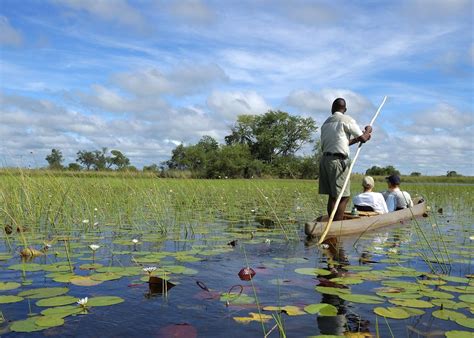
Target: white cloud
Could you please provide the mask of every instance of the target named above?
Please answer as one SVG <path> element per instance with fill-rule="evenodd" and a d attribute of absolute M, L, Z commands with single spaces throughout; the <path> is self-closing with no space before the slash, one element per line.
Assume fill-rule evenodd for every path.
<path fill-rule="evenodd" d="M 114 22 L 140 30 L 145 29 L 146 24 L 142 15 L 134 8 L 128 4 L 126 0 L 50 0 L 54 3 L 59 4 L 77 11 L 84 11 L 103 20 Z"/>
<path fill-rule="evenodd" d="M 207 105 L 219 116 L 221 116 L 227 119 L 235 119 L 236 115 L 247 114 L 259 114 L 264 113 L 270 109 L 270 107 L 260 95 L 253 91 L 240 92 L 236 91 L 225 92 L 217 91 L 213 91 L 207 100 Z"/>
<path fill-rule="evenodd" d="M 144 96 L 151 95 L 172 94 L 178 96 L 183 96 L 201 91 L 214 84 L 226 81 L 227 77 L 224 71 L 217 64 L 210 64 L 206 65 L 193 65 L 181 66 L 165 74 L 155 68 L 150 69 L 117 74 L 113 76 L 113 82 L 120 87 L 139 97 Z"/>
<path fill-rule="evenodd" d="M 319 122 L 330 114 L 333 101 L 337 98 L 341 97 L 345 99 L 348 111 L 347 114 L 356 118 L 360 116 L 365 112 L 374 108 L 373 104 L 364 96 L 347 89 L 323 89 L 319 91 L 300 90 L 294 91 L 287 97 L 286 101 L 289 106 L 297 108 L 301 112 L 306 113 L 310 113 L 316 116 Z"/>
<path fill-rule="evenodd" d="M 474 120 L 474 113 L 471 111 L 467 111 L 461 112 L 451 105 L 444 103 L 440 103 L 432 109 L 426 110 L 420 113 L 414 115 L 412 128 L 416 129 L 424 127 L 428 128 L 429 132 L 433 132 L 435 129 L 452 130 L 457 133 L 466 128 L 472 127 Z"/>
<path fill-rule="evenodd" d="M 4 16 L 0 16 L 0 45 L 20 46 L 21 45 L 23 41 L 23 37 L 21 33 L 10 25 L 9 20 Z"/>
<path fill-rule="evenodd" d="M 178 18 L 182 19 L 189 23 L 198 24 L 208 24 L 213 22 L 217 19 L 216 14 L 212 8 L 207 5 L 202 1 L 198 0 L 183 0 L 179 1 L 172 1 L 169 9 L 171 13 Z"/>

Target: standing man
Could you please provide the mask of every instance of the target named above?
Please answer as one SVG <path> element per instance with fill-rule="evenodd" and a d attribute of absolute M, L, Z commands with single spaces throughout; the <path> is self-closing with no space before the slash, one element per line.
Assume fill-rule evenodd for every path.
<path fill-rule="evenodd" d="M 328 215 L 330 215 L 334 207 L 349 172 L 350 163 L 349 152 L 349 146 L 360 142 L 364 143 L 370 139 L 372 130 L 372 126 L 366 126 L 363 133 L 354 119 L 344 114 L 347 110 L 344 98 L 337 98 L 332 105 L 332 115 L 324 123 L 321 128 L 321 143 L 323 155 L 320 162 L 319 194 L 329 195 L 327 206 Z M 345 209 L 350 197 L 350 184 L 348 184 L 345 189 L 334 217 L 334 221 L 343 220 Z"/>

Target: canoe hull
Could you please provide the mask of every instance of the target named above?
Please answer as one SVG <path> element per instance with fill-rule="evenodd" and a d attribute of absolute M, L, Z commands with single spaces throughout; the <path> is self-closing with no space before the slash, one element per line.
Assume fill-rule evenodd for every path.
<path fill-rule="evenodd" d="M 384 214 L 347 220 L 333 222 L 327 236 L 340 236 L 357 234 L 377 229 L 391 225 L 399 224 L 401 221 L 424 215 L 427 209 L 426 202 L 422 201 L 411 208 L 404 209 Z M 323 232 L 327 222 L 310 221 L 305 224 L 305 232 L 308 237 L 319 237 Z"/>

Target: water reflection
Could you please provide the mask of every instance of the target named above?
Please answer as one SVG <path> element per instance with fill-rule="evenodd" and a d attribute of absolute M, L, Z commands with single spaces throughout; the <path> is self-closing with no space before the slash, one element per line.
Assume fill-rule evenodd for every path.
<path fill-rule="evenodd" d="M 354 332 L 369 333 L 370 321 L 361 319 L 361 317 L 352 311 L 348 311 L 346 301 L 336 295 L 322 294 L 322 298 L 321 303 L 333 305 L 337 310 L 337 316 L 317 316 L 318 327 L 321 334 L 332 335 L 342 335 L 346 332 Z M 344 248 L 343 243 L 340 239 L 334 238 L 329 238 L 322 243 L 321 248 L 323 256 L 326 260 L 328 270 L 332 272 L 329 276 L 319 276 L 320 286 L 340 288 L 348 288 L 348 286 L 332 282 L 331 281 L 332 278 L 343 277 L 349 272 L 343 267 L 350 264 Z"/>

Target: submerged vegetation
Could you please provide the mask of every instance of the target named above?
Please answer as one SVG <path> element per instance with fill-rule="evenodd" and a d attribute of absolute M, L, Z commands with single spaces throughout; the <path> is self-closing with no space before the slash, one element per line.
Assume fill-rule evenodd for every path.
<path fill-rule="evenodd" d="M 317 194 L 317 182 L 309 180 L 186 180 L 158 178 L 154 175 L 101 174 L 87 175 L 83 173 L 58 175 L 51 171 L 3 172 L 0 176 L 0 272 L 0 332 L 28 332 L 48 330 L 48 335 L 76 334 L 93 335 L 102 330 L 124 334 L 170 336 L 181 334 L 188 337 L 222 335 L 230 331 L 251 336 L 305 336 L 324 335 L 405 336 L 409 334 L 429 335 L 439 331 L 449 337 L 470 337 L 473 329 L 474 294 L 473 267 L 474 231 L 472 222 L 474 185 L 426 184 L 416 182 L 427 177 L 411 177 L 402 184 L 413 195 L 422 195 L 431 207 L 428 217 L 414 220 L 374 233 L 367 232 L 359 237 L 332 239 L 320 246 L 304 240 L 302 230 L 304 222 L 323 213 L 327 199 Z M 352 191 L 356 192 L 358 178 L 354 178 Z M 153 325 L 145 325 L 153 312 Z"/>

